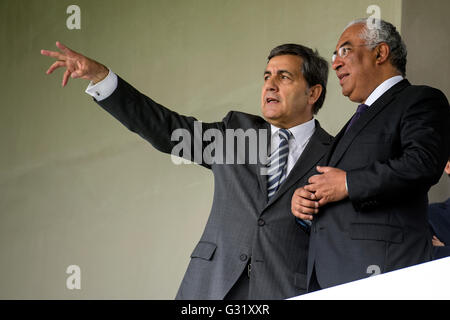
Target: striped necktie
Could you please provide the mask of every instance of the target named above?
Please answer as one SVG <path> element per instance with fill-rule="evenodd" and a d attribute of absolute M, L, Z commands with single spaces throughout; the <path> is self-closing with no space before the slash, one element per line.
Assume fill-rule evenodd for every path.
<path fill-rule="evenodd" d="M 268 192 L 268 200 L 270 200 L 279 188 L 286 178 L 287 161 L 289 152 L 289 140 L 292 136 L 292 134 L 289 130 L 285 129 L 280 129 L 279 134 L 280 142 L 278 147 L 271 155 L 269 159 L 268 176 L 267 184 Z"/>

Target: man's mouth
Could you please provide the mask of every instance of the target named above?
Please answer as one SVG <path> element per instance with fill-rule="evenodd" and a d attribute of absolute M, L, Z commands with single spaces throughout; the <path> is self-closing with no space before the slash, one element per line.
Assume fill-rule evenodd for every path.
<path fill-rule="evenodd" d="M 274 104 L 279 103 L 279 100 L 275 98 L 271 97 L 267 97 L 265 100 L 266 104 Z"/>
<path fill-rule="evenodd" d="M 349 74 L 347 73 L 341 73 L 343 74 L 339 74 L 338 77 L 340 85 L 342 86 L 343 83 L 347 76 L 349 76 Z"/>

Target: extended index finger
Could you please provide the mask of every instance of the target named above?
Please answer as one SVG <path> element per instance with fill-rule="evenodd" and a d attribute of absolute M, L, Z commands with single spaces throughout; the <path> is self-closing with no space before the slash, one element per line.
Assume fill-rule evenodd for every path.
<path fill-rule="evenodd" d="M 47 50 L 41 50 L 41 54 L 47 56 L 54 58 L 58 60 L 60 60 L 64 61 L 66 56 L 59 52 Z"/>

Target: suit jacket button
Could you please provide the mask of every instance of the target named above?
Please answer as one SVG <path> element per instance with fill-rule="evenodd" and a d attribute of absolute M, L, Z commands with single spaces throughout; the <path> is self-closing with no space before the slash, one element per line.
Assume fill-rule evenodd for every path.
<path fill-rule="evenodd" d="M 242 261 L 246 261 L 248 257 L 246 254 L 241 254 L 240 257 L 241 262 Z"/>
<path fill-rule="evenodd" d="M 258 219 L 258 225 L 260 226 L 264 226 L 265 225 L 265 221 L 262 219 Z"/>

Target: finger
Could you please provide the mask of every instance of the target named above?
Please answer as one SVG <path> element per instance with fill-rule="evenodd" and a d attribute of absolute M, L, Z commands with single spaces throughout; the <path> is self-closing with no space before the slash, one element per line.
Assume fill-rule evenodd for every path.
<path fill-rule="evenodd" d="M 56 45 L 62 52 L 67 54 L 68 53 L 69 53 L 73 51 L 58 41 L 56 41 Z"/>
<path fill-rule="evenodd" d="M 319 207 L 318 201 L 315 201 L 309 200 L 305 198 L 297 198 L 293 200 L 294 204 L 295 204 L 302 207 L 314 209 Z"/>
<path fill-rule="evenodd" d="M 81 75 L 79 71 L 75 71 L 71 73 L 71 78 L 75 79 L 80 77 Z"/>
<path fill-rule="evenodd" d="M 296 212 L 300 213 L 299 214 L 311 216 L 318 213 L 318 209 L 314 208 L 304 207 L 306 206 L 299 206 L 297 207 L 296 208 Z"/>
<path fill-rule="evenodd" d="M 308 180 L 308 183 L 311 184 L 312 184 L 316 183 L 320 181 L 321 175 L 315 175 L 311 176 Z"/>
<path fill-rule="evenodd" d="M 310 192 L 308 191 L 303 187 L 301 188 L 299 188 L 295 190 L 294 195 L 298 197 L 305 198 L 309 198 L 309 196 Z"/>
<path fill-rule="evenodd" d="M 58 68 L 66 66 L 65 62 L 63 61 L 56 61 L 56 62 L 52 64 L 46 72 L 46 74 L 50 74 L 55 70 Z"/>
<path fill-rule="evenodd" d="M 294 214 L 294 216 L 300 219 L 305 220 L 309 220 L 311 221 L 315 218 L 311 215 L 301 214 Z"/>
<path fill-rule="evenodd" d="M 325 205 L 330 202 L 328 198 L 326 197 L 322 197 L 318 202 L 319 207 L 323 207 Z"/>
<path fill-rule="evenodd" d="M 318 208 L 319 206 L 317 201 L 317 203 L 313 202 L 312 203 L 307 200 L 303 200 L 300 202 L 292 202 L 291 206 L 293 207 L 290 209 L 294 210 L 299 213 L 306 214 L 314 214 L 318 213 Z"/>
<path fill-rule="evenodd" d="M 304 188 L 300 188 L 295 191 L 291 200 L 296 202 L 304 198 L 306 199 L 310 199 L 310 195 L 309 197 L 310 192 L 305 190 Z"/>
<path fill-rule="evenodd" d="M 63 76 L 62 87 L 65 87 L 68 82 L 69 78 L 71 73 L 70 70 L 67 69 L 64 74 Z"/>
<path fill-rule="evenodd" d="M 298 195 L 301 196 L 301 195 L 305 189 L 303 188 L 305 187 L 300 187 L 302 188 L 298 188 L 294 191 L 294 195 Z"/>
<path fill-rule="evenodd" d="M 303 198 L 312 199 L 313 193 L 311 190 L 312 189 L 314 189 L 314 186 L 310 185 L 306 185 L 300 189 L 297 189 L 297 195 L 298 195 Z"/>
<path fill-rule="evenodd" d="M 307 185 L 303 188 L 305 188 L 305 192 L 302 193 L 304 198 L 315 200 L 317 199 L 317 195 L 315 194 L 317 190 L 317 186 L 310 184 L 311 185 Z"/>
<path fill-rule="evenodd" d="M 329 172 L 330 170 L 334 169 L 333 167 L 321 166 L 317 166 L 316 169 L 318 172 L 323 173 Z"/>
<path fill-rule="evenodd" d="M 61 54 L 60 52 L 45 50 L 41 50 L 41 54 L 50 57 L 55 58 L 55 59 L 64 61 L 65 59 L 65 55 Z"/>
<path fill-rule="evenodd" d="M 303 220 L 308 220 L 312 221 L 314 219 L 313 215 L 305 214 L 301 214 L 297 217 Z"/>
<path fill-rule="evenodd" d="M 297 217 L 298 218 L 305 220 L 312 220 L 313 218 L 313 216 L 314 215 L 303 212 L 303 208 L 296 206 L 294 206 L 291 210 L 293 215 Z M 307 211 L 306 208 L 305 211 Z"/>

